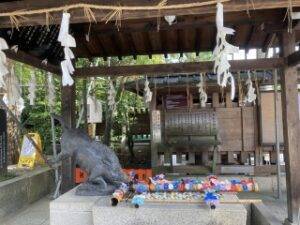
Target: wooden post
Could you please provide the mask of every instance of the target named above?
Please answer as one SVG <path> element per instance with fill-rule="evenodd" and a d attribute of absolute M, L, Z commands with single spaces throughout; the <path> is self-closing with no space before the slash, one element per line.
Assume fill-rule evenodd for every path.
<path fill-rule="evenodd" d="M 83 115 L 84 125 L 84 129 L 87 133 L 88 132 L 88 128 L 87 113 L 87 93 L 88 95 L 87 90 L 87 80 L 85 79 L 83 79 L 83 87 L 82 94 L 83 102 L 82 100 L 83 106 L 82 104 L 83 110 Z"/>
<path fill-rule="evenodd" d="M 154 117 L 154 112 L 156 109 L 156 97 L 157 99 L 156 92 L 156 88 L 154 88 L 153 93 L 152 99 L 150 105 L 150 120 L 151 138 L 151 167 L 154 168 L 158 166 L 158 157 L 157 146 L 157 142 L 155 136 L 155 127 L 158 126 L 158 121 L 155 121 Z"/>
<path fill-rule="evenodd" d="M 277 70 L 274 70 L 273 78 L 274 80 L 274 104 L 275 122 L 275 133 L 276 151 L 276 155 L 277 173 L 277 195 L 278 199 L 282 199 L 281 183 L 281 179 L 280 158 L 280 154 L 279 129 L 279 122 L 277 102 L 278 102 L 278 81 Z"/>
<path fill-rule="evenodd" d="M 219 99 L 219 93 L 217 92 L 213 92 L 212 97 L 212 107 L 216 108 L 220 106 Z"/>
<path fill-rule="evenodd" d="M 285 66 L 283 69 L 283 73 L 281 77 L 282 109 L 283 126 L 284 146 L 284 150 L 286 173 L 287 196 L 287 200 L 288 218 L 286 219 L 285 224 L 291 224 L 297 221 L 297 217 L 298 212 L 300 205 L 300 178 L 299 174 L 300 168 L 300 162 L 299 123 L 299 114 L 298 97 L 297 82 L 298 84 L 297 75 L 297 71 L 295 67 L 291 67 Z M 284 57 L 287 56 L 295 51 L 295 34 L 293 33 L 291 34 L 284 30 L 280 37 L 281 47 L 281 51 Z"/>
<path fill-rule="evenodd" d="M 6 112 L 5 110 L 0 108 L 0 175 L 5 175 L 7 172 L 7 133 L 7 119 Z"/>
<path fill-rule="evenodd" d="M 232 108 L 233 107 L 233 103 L 231 99 L 231 93 L 230 92 L 226 92 L 225 96 L 226 94 L 225 100 L 226 108 Z"/>
<path fill-rule="evenodd" d="M 66 124 L 67 125 L 71 128 L 75 128 L 75 100 L 76 96 L 75 91 L 75 84 L 72 86 L 63 86 L 61 89 L 61 111 L 62 117 Z M 64 193 L 69 190 L 75 185 L 74 180 L 74 175 L 75 167 L 74 160 L 70 158 L 65 160 L 62 163 L 62 177 L 61 192 Z"/>

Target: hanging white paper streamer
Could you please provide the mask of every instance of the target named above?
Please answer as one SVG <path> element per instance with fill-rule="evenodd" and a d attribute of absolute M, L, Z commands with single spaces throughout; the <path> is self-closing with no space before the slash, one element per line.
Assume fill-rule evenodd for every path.
<path fill-rule="evenodd" d="M 149 105 L 150 101 L 151 103 L 153 93 L 151 91 L 149 87 L 149 82 L 147 77 L 146 77 L 144 85 L 144 101 L 146 105 Z"/>
<path fill-rule="evenodd" d="M 230 69 L 230 65 L 228 61 L 228 55 L 231 54 L 235 53 L 239 51 L 239 48 L 230 44 L 226 41 L 226 35 L 233 35 L 235 31 L 233 29 L 225 27 L 224 26 L 223 15 L 224 17 L 223 10 L 223 5 L 220 3 L 218 3 L 217 6 L 216 22 L 217 30 L 216 42 L 216 46 L 214 50 L 213 55 L 215 62 L 214 67 L 214 71 L 217 75 L 217 80 L 218 84 L 222 87 L 226 87 L 230 79 L 231 89 L 231 99 L 233 100 L 235 96 L 235 84 L 234 79 L 232 75 L 229 70 Z"/>
<path fill-rule="evenodd" d="M 255 88 L 253 87 L 253 83 L 252 83 L 250 71 L 248 71 L 248 77 L 246 81 L 247 89 L 247 94 L 246 94 L 244 102 L 252 103 L 252 101 L 255 105 L 255 101 L 257 96 L 255 93 Z"/>
<path fill-rule="evenodd" d="M 16 116 L 20 116 L 24 108 L 24 101 L 21 95 L 21 90 L 18 79 L 17 78 L 15 75 L 14 71 L 14 67 L 12 65 L 11 69 L 11 73 L 9 77 L 9 81 L 7 83 L 6 89 L 6 93 L 3 98 L 4 101 L 9 108 L 13 110 L 12 111 L 16 112 Z"/>
<path fill-rule="evenodd" d="M 53 76 L 49 71 L 48 74 L 48 78 L 47 76 L 48 82 L 47 81 L 48 85 L 48 96 L 47 94 L 48 100 L 48 104 L 50 108 L 54 107 L 55 103 L 55 88 L 53 82 Z"/>
<path fill-rule="evenodd" d="M 35 74 L 33 69 L 31 72 L 31 77 L 29 83 L 28 89 L 29 93 L 29 97 L 30 105 L 34 105 L 34 103 L 36 96 L 36 79 Z"/>
<path fill-rule="evenodd" d="M 206 93 L 204 89 L 203 75 L 201 73 L 200 75 L 200 80 L 199 84 L 197 84 L 199 95 L 200 104 L 202 108 L 206 107 L 207 98 L 208 98 Z"/>
<path fill-rule="evenodd" d="M 72 86 L 74 82 L 74 81 L 71 76 L 74 72 L 74 68 L 71 60 L 75 58 L 73 53 L 70 47 L 76 47 L 76 42 L 73 36 L 69 34 L 70 13 L 63 13 L 60 29 L 58 37 L 58 40 L 64 48 L 64 54 L 65 58 L 66 59 L 61 62 L 62 75 L 63 73 L 62 80 L 62 85 L 65 86 Z"/>
<path fill-rule="evenodd" d="M 9 72 L 6 66 L 6 62 L 7 62 L 5 53 L 2 51 L 8 49 L 8 46 L 6 42 L 3 38 L 0 38 L 0 88 L 4 88 L 5 87 L 4 76 L 9 73 Z"/>
<path fill-rule="evenodd" d="M 101 123 L 102 121 L 102 104 L 100 100 L 99 100 L 95 98 L 97 97 L 89 95 L 87 99 L 87 104 L 89 109 L 88 112 L 88 123 Z"/>
<path fill-rule="evenodd" d="M 110 110 L 114 111 L 115 109 L 115 105 L 116 105 L 115 101 L 116 93 L 112 80 L 110 80 L 110 85 L 109 83 L 110 87 L 108 93 L 108 105 L 110 109 Z"/>
<path fill-rule="evenodd" d="M 16 54 L 18 51 L 18 45 L 14 45 L 11 47 L 11 51 L 12 49 Z"/>

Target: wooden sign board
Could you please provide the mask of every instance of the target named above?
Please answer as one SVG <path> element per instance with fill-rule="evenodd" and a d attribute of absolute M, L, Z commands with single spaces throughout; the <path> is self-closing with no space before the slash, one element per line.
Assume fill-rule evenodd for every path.
<path fill-rule="evenodd" d="M 45 163 L 41 155 L 41 152 L 40 152 L 42 148 L 41 141 L 39 134 L 35 133 L 29 133 L 30 136 L 35 143 L 36 145 L 39 149 L 36 149 L 32 142 L 26 136 L 26 134 L 23 138 L 22 146 L 19 160 L 18 165 L 20 167 L 25 167 L 32 168 L 37 164 L 43 164 Z"/>

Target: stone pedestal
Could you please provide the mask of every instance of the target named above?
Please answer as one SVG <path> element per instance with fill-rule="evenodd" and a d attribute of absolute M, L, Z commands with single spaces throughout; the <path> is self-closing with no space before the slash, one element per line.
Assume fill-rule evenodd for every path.
<path fill-rule="evenodd" d="M 110 201 L 110 196 L 106 197 L 91 197 L 75 196 L 75 190 L 73 189 L 50 203 L 50 225 L 131 225 L 135 224 L 146 225 L 187 225 L 194 224 L 209 225 L 213 224 L 224 225 L 246 225 L 247 217 L 247 212 L 244 206 L 238 202 L 238 198 L 232 194 L 224 195 L 219 206 L 214 210 L 210 210 L 209 207 L 202 202 L 196 203 L 167 203 L 159 202 L 155 203 L 151 202 L 145 202 L 145 204 L 138 209 L 134 208 L 132 204 L 124 202 L 121 202 L 117 207 L 112 207 Z"/>
<path fill-rule="evenodd" d="M 95 203 L 101 199 L 109 198 L 108 197 L 84 196 L 76 196 L 75 193 L 76 188 L 75 188 L 64 194 L 57 199 L 50 202 L 50 225 L 93 225 L 93 221 L 92 210 Z"/>

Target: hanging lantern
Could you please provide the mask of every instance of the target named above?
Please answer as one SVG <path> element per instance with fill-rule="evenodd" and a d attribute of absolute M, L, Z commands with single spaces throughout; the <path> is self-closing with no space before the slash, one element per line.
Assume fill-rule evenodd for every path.
<path fill-rule="evenodd" d="M 33 69 L 31 72 L 31 77 L 29 83 L 28 89 L 29 93 L 29 98 L 30 104 L 31 106 L 35 104 L 34 103 L 36 96 L 36 79 L 35 74 Z"/>
<path fill-rule="evenodd" d="M 254 103 L 255 105 L 255 99 L 256 101 L 257 95 L 255 93 L 255 88 L 253 87 L 253 83 L 252 83 L 250 71 L 248 71 L 248 77 L 246 81 L 247 90 L 247 94 L 246 94 L 244 102 L 250 103 Z"/>
<path fill-rule="evenodd" d="M 201 108 L 205 108 L 206 106 L 207 98 L 208 98 L 206 93 L 204 89 L 204 85 L 203 76 L 204 75 L 200 74 L 200 80 L 199 84 L 197 84 L 199 95 L 199 99 Z"/>
<path fill-rule="evenodd" d="M 75 57 L 70 47 L 76 47 L 76 42 L 73 36 L 69 34 L 70 13 L 63 13 L 60 29 L 58 37 L 58 40 L 64 48 L 64 54 L 65 60 L 61 61 L 62 77 L 62 85 L 65 86 L 72 86 L 74 82 L 74 81 L 71 76 L 74 72 L 75 70 L 74 68 L 71 60 L 75 58 Z"/>
<path fill-rule="evenodd" d="M 8 49 L 8 46 L 5 40 L 6 39 L 0 38 L 0 88 L 1 88 L 5 87 L 4 76 L 9 73 L 8 68 L 7 70 L 6 64 L 7 62 L 5 53 L 2 51 Z"/>
<path fill-rule="evenodd" d="M 149 107 L 150 101 L 151 103 L 153 93 L 151 91 L 149 87 L 149 82 L 147 78 L 148 77 L 146 77 L 144 85 L 144 101 L 147 107 L 148 105 Z"/>
<path fill-rule="evenodd" d="M 55 88 L 53 82 L 53 76 L 49 71 L 48 73 L 47 82 L 48 84 L 48 96 L 47 94 L 48 100 L 48 105 L 50 108 L 54 107 L 55 103 Z"/>
<path fill-rule="evenodd" d="M 224 27 L 224 19 L 223 6 L 220 2 L 217 5 L 216 21 L 217 31 L 216 42 L 216 46 L 213 52 L 213 56 L 215 61 L 214 66 L 214 71 L 217 75 L 217 80 L 218 84 L 222 87 L 226 87 L 230 80 L 231 88 L 231 99 L 233 100 L 235 96 L 235 83 L 234 78 L 230 71 L 229 72 L 230 66 L 228 59 L 228 55 L 239 52 L 239 48 L 230 44 L 226 41 L 226 35 L 233 35 L 235 31 L 234 30 L 230 28 Z"/>

